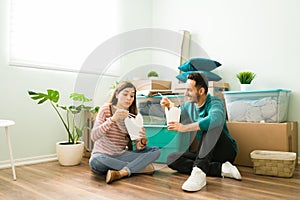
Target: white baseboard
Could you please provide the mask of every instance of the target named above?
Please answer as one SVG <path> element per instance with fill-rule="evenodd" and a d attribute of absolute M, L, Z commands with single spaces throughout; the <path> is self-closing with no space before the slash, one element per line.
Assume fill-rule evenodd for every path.
<path fill-rule="evenodd" d="M 53 161 L 57 160 L 57 155 L 55 154 L 51 154 L 49 155 L 39 156 L 35 157 L 31 157 L 19 159 L 15 159 L 14 162 L 15 166 L 27 165 L 41 163 L 46 162 Z M 0 169 L 9 168 L 11 167 L 10 160 L 5 160 L 7 161 L 1 161 L 0 164 Z"/>
<path fill-rule="evenodd" d="M 30 157 L 21 159 L 15 159 L 14 162 L 15 166 L 28 165 L 33 164 L 44 163 L 42 162 L 56 161 L 57 159 L 57 155 L 55 154 L 52 154 L 48 155 L 34 157 Z M 0 164 L 0 169 L 9 168 L 11 168 L 10 160 L 6 160 L 8 161 L 1 161 Z M 298 157 L 298 165 L 300 165 L 300 157 Z"/>

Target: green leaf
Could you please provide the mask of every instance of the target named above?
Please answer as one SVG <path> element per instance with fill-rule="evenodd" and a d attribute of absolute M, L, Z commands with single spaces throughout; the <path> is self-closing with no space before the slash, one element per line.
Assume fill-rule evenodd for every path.
<path fill-rule="evenodd" d="M 76 114 L 81 112 L 81 108 L 79 105 L 78 107 L 74 106 L 69 106 L 68 108 L 71 112 L 72 114 Z"/>
<path fill-rule="evenodd" d="M 57 108 L 58 107 L 64 110 L 67 110 L 67 107 L 66 106 L 62 106 L 57 104 Z"/>
<path fill-rule="evenodd" d="M 41 104 L 48 100 L 53 102 L 57 103 L 59 99 L 59 92 L 54 90 L 49 89 L 48 88 L 47 93 L 43 93 L 37 92 L 39 93 L 32 91 L 28 91 L 28 93 L 31 97 L 31 99 L 35 100 L 39 100 L 38 103 L 39 104 Z"/>
<path fill-rule="evenodd" d="M 29 96 L 30 95 L 34 95 L 38 93 L 32 91 L 28 91 Z"/>
<path fill-rule="evenodd" d="M 54 101 L 52 102 L 57 103 L 59 99 L 59 92 L 55 90 L 49 89 L 47 91 L 49 100 Z"/>
<path fill-rule="evenodd" d="M 71 94 L 70 94 L 69 98 L 75 101 L 85 102 L 89 102 L 93 100 L 84 96 L 86 95 L 77 93 L 73 93 Z"/>
<path fill-rule="evenodd" d="M 73 93 L 70 96 L 71 99 L 75 101 L 80 101 L 79 105 L 73 105 L 69 106 L 61 105 L 58 104 L 60 96 L 59 92 L 56 90 L 51 89 L 47 89 L 46 93 L 37 92 L 33 91 L 28 91 L 28 93 L 31 99 L 35 100 L 39 104 L 41 104 L 49 100 L 51 105 L 54 109 L 64 126 L 67 132 L 68 138 L 68 140 L 72 143 L 77 143 L 77 140 L 83 135 L 83 131 L 86 126 L 81 124 L 82 118 L 82 111 L 86 110 L 94 112 L 98 112 L 99 108 L 99 106 L 93 107 L 84 105 L 85 101 L 86 102 L 92 101 L 92 99 L 88 98 L 83 94 Z M 65 115 L 63 118 L 63 116 L 59 109 L 63 110 Z M 72 112 L 73 116 L 69 116 Z M 80 126 L 83 128 L 78 128 Z M 77 125 L 77 123 L 79 124 L 81 125 Z"/>
<path fill-rule="evenodd" d="M 41 104 L 48 100 L 47 98 L 45 98 L 41 99 L 38 103 L 39 104 Z"/>

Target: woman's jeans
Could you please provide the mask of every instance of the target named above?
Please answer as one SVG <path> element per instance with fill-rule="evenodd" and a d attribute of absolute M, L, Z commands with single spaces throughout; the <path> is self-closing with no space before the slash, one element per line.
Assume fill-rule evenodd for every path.
<path fill-rule="evenodd" d="M 160 151 L 158 147 L 153 146 L 151 147 L 146 147 L 145 149 L 141 150 L 126 151 L 122 154 L 110 156 L 111 155 L 101 154 L 95 154 L 90 158 L 89 162 L 91 169 L 94 173 L 101 174 L 106 174 L 108 170 L 112 169 L 115 170 L 120 170 L 124 168 L 129 172 L 129 176 L 134 173 L 139 173 L 139 171 L 155 161 L 160 155 Z"/>

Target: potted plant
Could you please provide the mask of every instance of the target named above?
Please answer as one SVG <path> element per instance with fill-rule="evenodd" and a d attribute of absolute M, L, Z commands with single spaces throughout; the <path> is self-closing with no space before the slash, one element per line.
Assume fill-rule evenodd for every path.
<path fill-rule="evenodd" d="M 152 78 L 157 79 L 159 75 L 158 74 L 156 71 L 151 71 L 149 73 L 148 71 L 147 77 L 150 79 L 154 79 Z"/>
<path fill-rule="evenodd" d="M 58 160 L 61 165 L 68 166 L 76 165 L 80 163 L 83 154 L 84 144 L 80 139 L 82 137 L 84 129 L 87 128 L 86 124 L 84 122 L 84 112 L 87 111 L 95 113 L 99 110 L 99 106 L 92 107 L 84 104 L 93 100 L 87 97 L 83 94 L 75 93 L 70 94 L 69 98 L 78 103 L 75 105 L 66 106 L 58 104 L 60 96 L 59 92 L 56 90 L 48 89 L 46 93 L 36 92 L 32 91 L 28 91 L 28 93 L 33 100 L 38 101 L 38 104 L 42 104 L 48 100 L 57 114 L 63 125 L 67 133 L 68 141 L 58 142 L 57 141 L 56 148 Z M 64 112 L 64 115 L 61 113 Z"/>
<path fill-rule="evenodd" d="M 249 86 L 253 80 L 256 76 L 256 74 L 252 72 L 248 71 L 242 71 L 244 72 L 240 72 L 236 74 L 236 76 L 238 79 L 241 85 L 241 90 L 243 91 L 248 89 L 249 87 Z"/>

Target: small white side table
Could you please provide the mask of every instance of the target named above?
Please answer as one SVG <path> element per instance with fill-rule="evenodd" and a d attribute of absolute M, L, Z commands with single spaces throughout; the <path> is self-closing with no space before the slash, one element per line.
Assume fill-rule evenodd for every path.
<path fill-rule="evenodd" d="M 8 120 L 1 120 L 0 118 L 0 128 L 5 128 L 5 131 L 8 145 L 10 156 L 11 165 L 12 169 L 13 176 L 13 180 L 16 180 L 16 175 L 14 163 L 12 151 L 10 139 L 8 132 L 8 127 L 14 125 L 15 123 L 14 121 Z"/>

